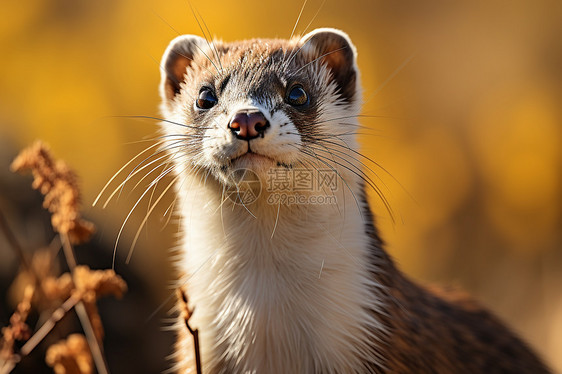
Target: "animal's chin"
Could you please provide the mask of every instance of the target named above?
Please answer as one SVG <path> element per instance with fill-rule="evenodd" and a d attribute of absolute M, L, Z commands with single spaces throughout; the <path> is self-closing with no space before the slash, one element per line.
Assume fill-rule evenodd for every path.
<path fill-rule="evenodd" d="M 269 172 L 274 168 L 279 167 L 278 165 L 284 165 L 273 158 L 256 152 L 248 152 L 233 158 L 232 158 L 228 164 L 218 165 L 209 170 L 215 175 L 219 182 L 227 187 L 231 187 L 233 180 L 238 178 L 237 176 L 239 173 L 247 171 L 261 179 L 266 178 Z"/>
<path fill-rule="evenodd" d="M 257 172 L 265 167 L 266 168 L 270 168 L 275 166 L 279 163 L 274 159 L 265 155 L 253 152 L 249 152 L 237 157 L 232 160 L 232 167 L 235 169 L 243 168 L 255 170 Z"/>

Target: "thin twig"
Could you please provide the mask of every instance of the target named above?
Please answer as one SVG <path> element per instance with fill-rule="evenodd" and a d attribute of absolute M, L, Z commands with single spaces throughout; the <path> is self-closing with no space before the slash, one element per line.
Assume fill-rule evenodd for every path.
<path fill-rule="evenodd" d="M 1 366 L 0 367 L 0 374 L 9 374 L 15 367 L 17 362 L 14 360 L 7 360 L 3 362 L 0 362 Z"/>
<path fill-rule="evenodd" d="M 200 352 L 200 347 L 199 340 L 198 329 L 192 329 L 188 322 L 191 317 L 193 312 L 194 311 L 189 309 L 187 296 L 181 289 L 177 289 L 177 295 L 178 297 L 184 305 L 182 312 L 184 321 L 187 328 L 190 333 L 193 337 L 194 348 L 196 365 L 196 374 L 202 374 L 202 370 Z"/>
<path fill-rule="evenodd" d="M 12 247 L 19 258 L 25 270 L 28 271 L 32 278 L 35 286 L 35 291 L 38 293 L 41 300 L 45 300 L 45 296 L 43 290 L 40 279 L 26 257 L 22 246 L 21 246 L 12 230 L 11 230 L 5 217 L 0 210 L 0 227 L 9 243 Z"/>
<path fill-rule="evenodd" d="M 75 310 L 82 326 L 90 348 L 97 370 L 99 374 L 109 374 L 108 366 L 103 352 L 103 348 L 96 337 L 89 317 L 83 302 L 79 301 L 75 306 Z M 61 233 L 61 239 L 66 260 L 72 273 L 76 267 L 77 263 L 73 248 L 67 235 Z"/>
<path fill-rule="evenodd" d="M 196 373 L 198 374 L 202 374 L 201 361 L 200 355 L 199 340 L 198 329 L 193 330 L 189 325 L 189 323 L 187 319 L 186 318 L 185 323 L 190 333 L 192 334 L 193 338 L 195 354 L 196 366 Z"/>
<path fill-rule="evenodd" d="M 71 271 L 72 272 L 73 272 L 77 265 L 77 263 L 73 248 L 72 247 L 69 240 L 68 235 L 60 233 L 60 237 L 61 235 L 61 240 L 66 261 Z"/>
<path fill-rule="evenodd" d="M 79 302 L 79 298 L 71 296 L 58 308 L 54 311 L 50 317 L 27 341 L 22 347 L 19 354 L 14 355 L 11 359 L 7 360 L 1 368 L 0 366 L 0 374 L 8 374 L 15 368 L 16 364 L 20 362 L 22 358 L 30 354 L 33 349 L 46 337 L 61 319 Z"/>
<path fill-rule="evenodd" d="M 62 305 L 53 312 L 51 316 L 36 332 L 22 347 L 20 352 L 22 357 L 26 356 L 44 339 L 61 319 L 80 301 L 80 299 L 71 295 Z"/>
<path fill-rule="evenodd" d="M 56 257 L 62 246 L 61 239 L 59 235 L 55 235 L 55 237 L 54 237 L 49 245 L 49 249 L 51 254 L 51 257 Z"/>
<path fill-rule="evenodd" d="M 31 267 L 25 255 L 23 250 L 9 226 L 2 212 L 0 210 L 0 228 L 4 233 L 5 236 L 9 243 L 13 248 L 20 259 L 21 262 L 24 266 L 26 270 L 31 270 Z"/>

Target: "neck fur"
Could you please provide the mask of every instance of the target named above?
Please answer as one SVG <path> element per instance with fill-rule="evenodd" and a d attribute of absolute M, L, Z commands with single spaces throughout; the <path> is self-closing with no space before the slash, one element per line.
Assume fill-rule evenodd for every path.
<path fill-rule="evenodd" d="M 178 189 L 181 202 L 181 218 L 183 234 L 182 257 L 178 263 L 194 314 L 191 320 L 193 327 L 199 328 L 204 371 L 209 373 L 226 372 L 270 373 L 285 372 L 330 373 L 358 371 L 366 362 L 373 360 L 376 340 L 385 334 L 385 330 L 376 317 L 376 309 L 384 309 L 384 299 L 378 296 L 383 288 L 372 276 L 377 270 L 370 253 L 373 243 L 363 216 L 358 210 L 369 211 L 363 198 L 357 201 L 355 196 L 363 196 L 360 190 L 351 193 L 352 186 L 336 193 L 339 205 L 272 205 L 267 203 L 267 193 L 248 206 L 238 205 L 229 200 L 222 202 L 222 187 L 215 181 L 192 176 L 187 178 Z"/>

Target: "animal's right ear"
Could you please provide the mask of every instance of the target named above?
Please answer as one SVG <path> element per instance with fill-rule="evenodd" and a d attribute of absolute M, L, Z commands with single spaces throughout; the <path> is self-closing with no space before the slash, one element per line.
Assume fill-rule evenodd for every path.
<path fill-rule="evenodd" d="M 183 35 L 177 37 L 171 41 L 162 58 L 161 64 L 162 70 L 161 74 L 160 93 L 162 99 L 165 104 L 170 101 L 180 92 L 180 84 L 184 81 L 187 70 L 193 62 L 195 56 L 200 53 L 206 42 L 203 38 L 193 35 Z"/>

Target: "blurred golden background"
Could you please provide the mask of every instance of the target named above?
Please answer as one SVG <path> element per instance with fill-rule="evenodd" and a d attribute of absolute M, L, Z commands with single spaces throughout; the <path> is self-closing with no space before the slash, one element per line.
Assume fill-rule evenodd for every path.
<path fill-rule="evenodd" d="M 377 198 L 371 198 L 389 251 L 406 273 L 423 282 L 453 284 L 466 289 L 526 338 L 557 372 L 562 372 L 562 137 L 562 2 L 556 0 L 514 1 L 358 1 L 309 0 L 296 30 L 302 34 L 316 27 L 337 27 L 348 33 L 358 49 L 364 89 L 364 113 L 371 116 L 362 121 L 369 129 L 361 131 L 363 152 L 386 168 L 399 183 L 381 171 L 380 176 L 388 187 L 382 188 L 397 216 L 394 225 Z M 121 166 L 150 143 L 137 142 L 155 135 L 158 122 L 118 117 L 133 115 L 158 116 L 159 58 L 170 40 L 179 34 L 202 34 L 187 1 L 32 0 L 1 2 L 3 20 L 0 27 L 0 205 L 26 249 L 43 245 L 53 239 L 48 229 L 35 230 L 26 198 L 35 199 L 26 180 L 8 173 L 8 165 L 19 149 L 39 138 L 50 144 L 55 155 L 66 160 L 81 176 L 85 215 L 98 225 L 97 244 L 101 249 L 99 267 L 111 267 L 111 253 L 120 226 L 139 195 L 128 191 L 106 209 L 90 207 L 98 192 Z M 135 274 L 146 293 L 129 302 L 146 304 L 134 330 L 148 329 L 145 319 L 168 297 L 171 268 L 167 259 L 177 228 L 163 216 L 169 203 L 163 202 L 143 232 L 130 265 L 125 264 L 126 253 L 146 212 L 146 205 L 128 223 L 118 249 L 116 271 Z M 289 37 L 303 1 L 270 2 L 243 0 L 234 2 L 218 0 L 192 3 L 216 37 L 229 41 L 255 37 Z M 137 356 L 134 338 L 121 336 L 121 356 L 108 358 L 111 367 L 122 360 L 142 360 L 142 355 L 161 361 L 133 372 L 156 372 L 165 367 L 166 346 Z M 17 267 L 16 259 L 0 236 L 0 272 L 4 296 Z M 166 345 L 172 338 L 155 327 L 150 336 Z M 116 319 L 125 325 L 130 315 L 102 316 L 104 320 Z M 11 310 L 1 312 L 2 325 Z"/>

